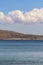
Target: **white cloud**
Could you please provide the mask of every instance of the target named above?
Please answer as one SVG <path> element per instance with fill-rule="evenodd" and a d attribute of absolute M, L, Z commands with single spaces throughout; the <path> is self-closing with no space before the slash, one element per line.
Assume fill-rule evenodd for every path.
<path fill-rule="evenodd" d="M 37 9 L 39 8 L 35 8 L 32 10 L 27 12 L 23 12 L 19 10 L 8 12 L 8 14 L 6 15 L 2 12 L 0 12 L 0 22 L 9 23 L 9 24 L 12 23 L 16 22 L 25 23 L 34 22 L 32 23 L 43 22 L 43 8 Z"/>
<path fill-rule="evenodd" d="M 12 18 L 10 16 L 6 16 L 5 19 L 6 22 L 10 24 L 14 23 Z"/>
<path fill-rule="evenodd" d="M 3 12 L 0 12 L 0 21 L 3 21 L 5 16 Z"/>
<path fill-rule="evenodd" d="M 16 22 L 24 22 L 25 18 L 24 14 L 22 14 L 24 13 L 18 10 L 15 11 L 9 12 L 8 15 Z"/>

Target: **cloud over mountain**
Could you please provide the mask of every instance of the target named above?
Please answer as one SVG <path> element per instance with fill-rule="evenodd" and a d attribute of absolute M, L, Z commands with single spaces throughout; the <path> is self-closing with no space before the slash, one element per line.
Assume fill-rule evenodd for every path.
<path fill-rule="evenodd" d="M 32 22 L 35 23 L 39 22 L 43 22 L 43 8 L 37 9 L 39 8 L 36 8 L 32 10 L 27 12 L 23 12 L 19 10 L 8 12 L 8 14 L 7 15 L 2 12 L 0 12 L 0 23 L 9 23 L 10 24 L 15 22 L 26 23 Z"/>

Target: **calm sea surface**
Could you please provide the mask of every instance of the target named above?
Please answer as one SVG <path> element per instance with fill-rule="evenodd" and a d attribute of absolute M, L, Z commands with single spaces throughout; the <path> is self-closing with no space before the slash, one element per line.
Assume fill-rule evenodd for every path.
<path fill-rule="evenodd" d="M 0 41 L 0 65 L 43 65 L 43 41 Z"/>

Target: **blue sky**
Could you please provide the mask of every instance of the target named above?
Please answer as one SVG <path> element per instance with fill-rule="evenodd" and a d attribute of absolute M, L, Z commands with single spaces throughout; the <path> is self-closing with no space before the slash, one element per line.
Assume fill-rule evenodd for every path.
<path fill-rule="evenodd" d="M 22 11 L 22 12 L 28 12 L 31 11 L 36 8 L 40 9 L 42 11 L 42 9 L 41 8 L 43 8 L 43 0 L 0 0 L 0 12 L 3 12 L 5 15 L 8 15 L 9 12 L 12 13 L 12 11 L 16 11 L 16 10 Z M 0 24 L 0 29 L 13 30 L 14 31 L 25 33 L 27 34 L 28 33 L 28 34 L 43 34 L 43 29 L 42 28 L 43 28 L 43 22 L 42 22 L 42 24 L 38 24 L 36 23 L 36 24 L 32 24 L 32 23 L 30 24 L 28 23 L 27 25 L 26 23 L 16 23 L 15 21 L 14 24 Z M 0 15 L 0 18 L 1 18 L 1 15 Z M 19 19 L 20 21 L 22 21 Z M 34 11 L 33 11 L 34 12 Z M 16 12 L 17 13 L 17 12 Z M 2 14 L 3 15 L 3 14 Z M 43 20 L 42 20 L 43 21 Z"/>
<path fill-rule="evenodd" d="M 0 11 L 3 11 L 7 13 L 8 12 L 13 10 L 17 10 L 28 11 L 34 8 L 42 8 L 43 6 L 43 0 L 0 0 Z"/>

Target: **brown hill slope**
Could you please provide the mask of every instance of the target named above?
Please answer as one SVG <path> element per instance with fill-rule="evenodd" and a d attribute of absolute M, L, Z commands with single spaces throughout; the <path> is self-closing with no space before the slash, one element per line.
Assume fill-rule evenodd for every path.
<path fill-rule="evenodd" d="M 4 30 L 0 30 L 0 40 L 43 40 L 43 36 L 39 35 L 32 35 L 24 34 L 16 32 Z"/>

